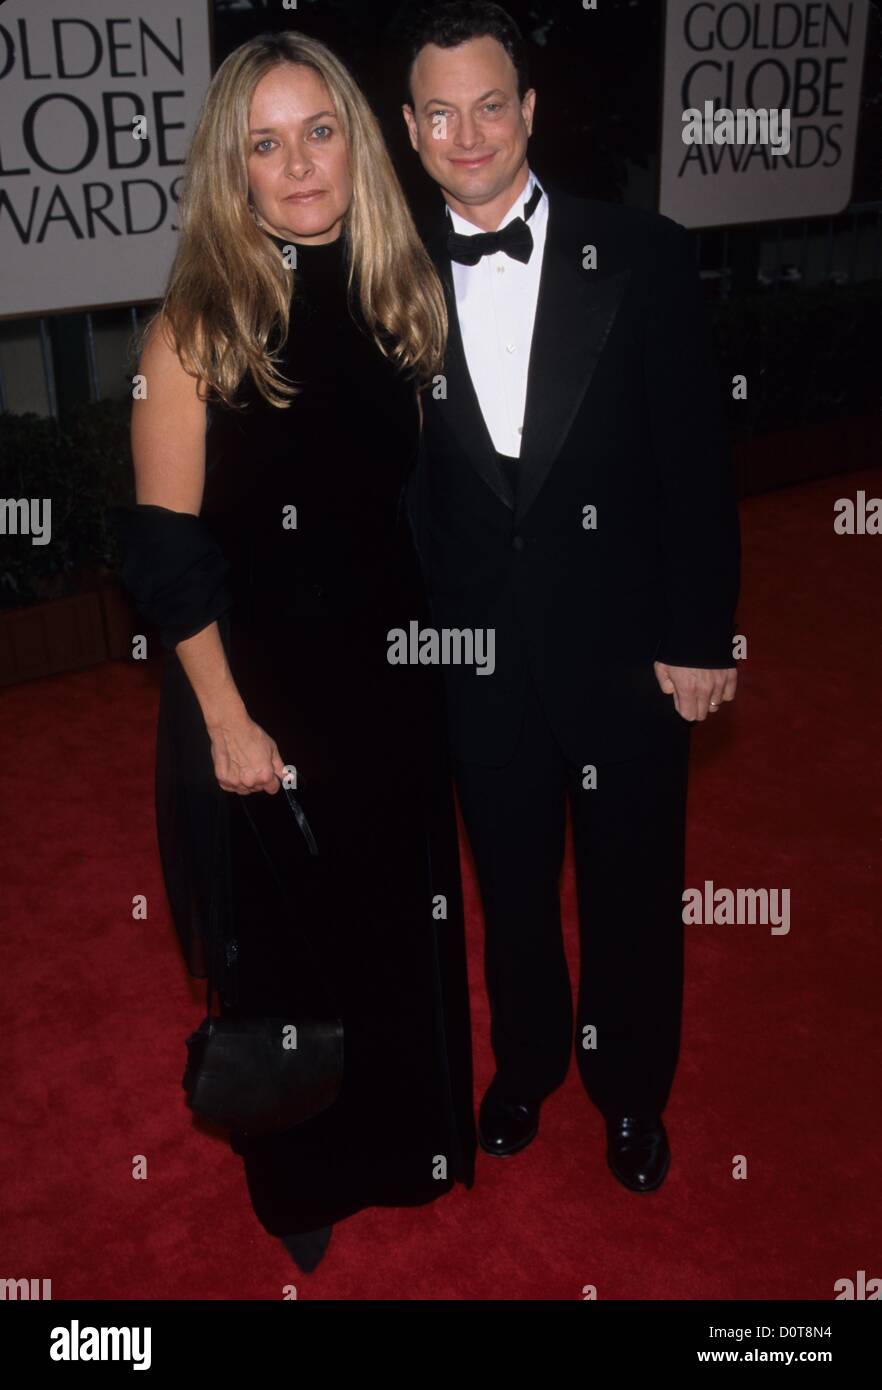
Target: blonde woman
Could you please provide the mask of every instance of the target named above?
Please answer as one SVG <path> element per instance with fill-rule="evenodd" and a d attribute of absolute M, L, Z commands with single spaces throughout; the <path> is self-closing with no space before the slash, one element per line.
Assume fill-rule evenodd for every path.
<path fill-rule="evenodd" d="M 142 614 L 157 623 L 166 652 L 157 749 L 157 820 L 165 883 L 190 974 L 206 976 L 210 920 L 221 925 L 213 964 L 222 972 L 225 1015 L 313 1017 L 331 994 L 346 1035 L 342 1091 L 329 1109 L 287 1131 L 258 1136 L 232 1131 L 257 1217 L 305 1270 L 315 1268 L 337 1222 L 368 1206 L 418 1205 L 473 1180 L 474 1147 L 468 998 L 455 822 L 446 757 L 445 717 L 438 666 L 394 659 L 395 631 L 431 623 L 401 496 L 420 443 L 419 391 L 442 362 L 447 321 L 442 289 L 412 223 L 375 119 L 353 78 L 326 46 L 291 31 L 250 40 L 227 58 L 210 84 L 185 169 L 180 240 L 163 304 L 148 328 L 138 369 L 148 389 L 133 407 L 132 436 L 137 502 L 125 519 L 123 573 Z M 319 856 L 307 854 L 281 780 L 292 770 Z"/>

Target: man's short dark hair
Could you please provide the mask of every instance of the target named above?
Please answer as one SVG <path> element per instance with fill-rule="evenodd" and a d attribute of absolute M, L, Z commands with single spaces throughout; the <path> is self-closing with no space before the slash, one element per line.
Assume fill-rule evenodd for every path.
<path fill-rule="evenodd" d="M 529 87 L 528 65 L 524 40 L 516 23 L 501 6 L 481 0 L 450 0 L 439 5 L 434 5 L 416 14 L 406 25 L 407 64 L 405 86 L 407 103 L 412 105 L 411 74 L 415 60 L 422 48 L 429 44 L 444 48 L 452 48 L 473 39 L 488 36 L 498 41 L 511 59 L 517 76 L 518 96 L 521 100 Z"/>

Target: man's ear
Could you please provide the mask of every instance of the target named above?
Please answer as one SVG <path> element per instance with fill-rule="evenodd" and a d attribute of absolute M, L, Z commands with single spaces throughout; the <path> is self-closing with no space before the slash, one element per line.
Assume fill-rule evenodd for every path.
<path fill-rule="evenodd" d="M 412 108 L 409 104 L 405 103 L 402 106 L 402 113 L 408 129 L 411 145 L 414 150 L 418 150 L 418 136 L 417 123 Z"/>
<path fill-rule="evenodd" d="M 535 107 L 536 94 L 535 89 L 528 89 L 521 103 L 522 113 L 528 135 L 532 135 L 532 130 Z"/>

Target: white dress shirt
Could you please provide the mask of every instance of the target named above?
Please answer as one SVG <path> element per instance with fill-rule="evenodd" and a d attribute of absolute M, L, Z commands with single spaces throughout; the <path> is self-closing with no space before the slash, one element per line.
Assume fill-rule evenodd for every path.
<path fill-rule="evenodd" d="M 544 193 L 526 225 L 531 229 L 534 245 L 530 260 L 525 265 L 502 252 L 483 256 L 474 267 L 455 261 L 451 262 L 458 317 L 466 361 L 488 431 L 497 452 L 513 457 L 520 456 L 527 387 L 527 378 L 546 233 L 548 201 Z M 521 216 L 537 182 L 531 170 L 524 191 L 494 231 Z M 454 230 L 466 236 L 477 234 L 481 230 L 448 207 L 448 213 Z"/>

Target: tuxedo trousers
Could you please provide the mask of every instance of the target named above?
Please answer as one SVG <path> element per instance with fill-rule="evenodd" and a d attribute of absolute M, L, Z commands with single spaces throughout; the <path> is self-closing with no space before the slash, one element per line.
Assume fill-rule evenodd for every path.
<path fill-rule="evenodd" d="M 496 1070 L 491 1090 L 522 1099 L 542 1100 L 561 1084 L 567 1072 L 574 1038 L 580 1076 L 590 1098 L 604 1116 L 661 1114 L 669 1097 L 679 1053 L 683 984 L 683 894 L 685 823 L 691 725 L 682 720 L 650 754 L 597 766 L 596 773 L 568 764 L 544 715 L 530 679 L 523 724 L 514 757 L 501 768 L 457 761 L 453 771 L 478 877 L 485 917 L 485 968 Z M 580 960 L 576 1010 L 563 946 L 559 898 L 568 800 L 571 812 L 579 920 Z"/>

